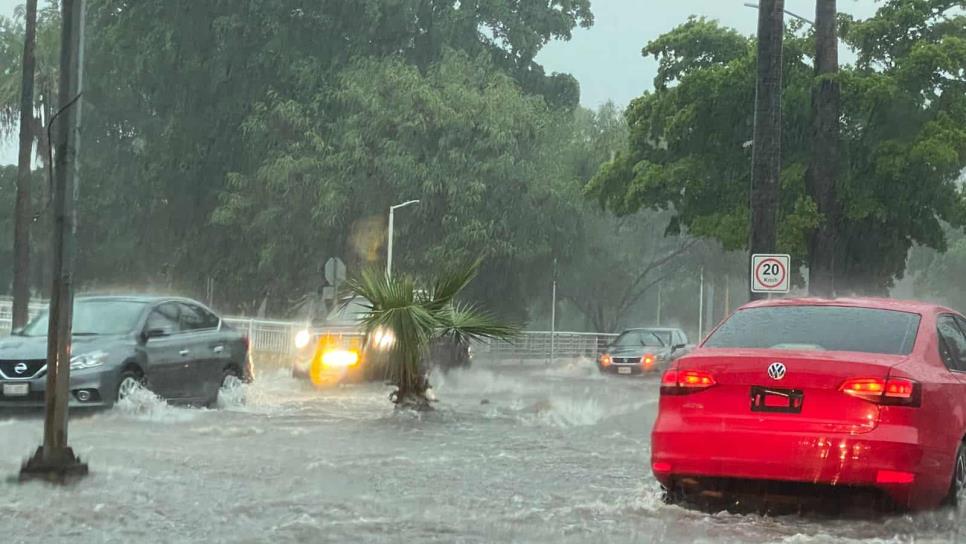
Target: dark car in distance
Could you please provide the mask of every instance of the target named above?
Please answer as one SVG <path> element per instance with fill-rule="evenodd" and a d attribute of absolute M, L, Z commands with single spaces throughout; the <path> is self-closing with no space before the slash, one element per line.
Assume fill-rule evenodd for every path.
<path fill-rule="evenodd" d="M 173 404 L 214 405 L 223 390 L 237 387 L 253 378 L 248 339 L 199 302 L 184 298 L 145 296 L 90 296 L 76 298 L 73 309 L 72 345 L 69 404 L 73 407 L 109 407 L 143 386 Z M 47 362 L 46 357 L 48 317 L 45 311 L 11 337 L 0 340 L 0 407 L 43 407 L 46 387 Z"/>
<path fill-rule="evenodd" d="M 673 360 L 687 352 L 688 341 L 684 332 L 679 329 L 669 328 L 637 328 L 623 331 L 598 357 L 597 364 L 600 371 L 621 374 L 638 374 L 661 371 Z"/>

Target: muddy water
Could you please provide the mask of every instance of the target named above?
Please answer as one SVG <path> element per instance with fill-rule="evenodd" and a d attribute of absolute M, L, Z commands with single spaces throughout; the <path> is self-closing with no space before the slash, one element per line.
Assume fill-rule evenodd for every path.
<path fill-rule="evenodd" d="M 353 386 L 318 392 L 281 374 L 265 376 L 245 391 L 245 402 L 229 399 L 220 410 L 172 408 L 146 395 L 113 410 L 72 420 L 71 445 L 91 466 L 92 476 L 66 490 L 39 484 L 0 483 L 0 542 L 593 542 L 870 542 L 966 542 L 957 512 L 946 511 L 863 521 L 789 517 L 707 515 L 661 504 L 658 486 L 648 475 L 649 430 L 656 411 L 657 385 L 654 380 L 600 376 L 588 361 L 549 367 L 542 364 L 487 366 L 434 379 L 439 410 L 422 416 L 395 412 L 387 400 L 389 389 L 379 385 Z M 41 420 L 0 415 L 0 475 L 14 476 L 23 458 L 41 441 Z"/>

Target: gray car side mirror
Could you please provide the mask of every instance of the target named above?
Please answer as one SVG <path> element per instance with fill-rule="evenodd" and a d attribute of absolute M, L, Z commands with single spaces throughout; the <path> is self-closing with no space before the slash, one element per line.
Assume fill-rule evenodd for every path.
<path fill-rule="evenodd" d="M 169 335 L 170 333 L 168 330 L 160 328 L 153 328 L 151 329 L 147 329 L 143 332 L 142 336 L 145 341 L 154 338 L 164 337 Z"/>

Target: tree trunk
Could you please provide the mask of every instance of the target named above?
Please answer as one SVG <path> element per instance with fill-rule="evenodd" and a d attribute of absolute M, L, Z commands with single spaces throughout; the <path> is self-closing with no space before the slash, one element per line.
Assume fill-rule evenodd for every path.
<path fill-rule="evenodd" d="M 773 253 L 776 248 L 776 236 L 779 195 L 779 180 L 781 169 L 781 137 L 782 57 L 784 22 L 784 0 L 761 0 L 759 11 L 757 86 L 755 103 L 754 138 L 751 190 L 751 220 L 750 247 L 751 253 Z M 752 299 L 763 298 L 753 293 Z"/>
<path fill-rule="evenodd" d="M 33 145 L 33 128 L 34 110 L 33 106 L 34 84 L 37 0 L 27 0 L 25 18 L 25 35 L 22 68 L 21 107 L 20 115 L 18 169 L 15 211 L 12 329 L 22 328 L 27 322 L 30 293 L 30 228 L 32 211 L 31 200 L 31 161 Z"/>
<path fill-rule="evenodd" d="M 811 233 L 809 243 L 809 293 L 814 296 L 831 297 L 835 292 L 835 278 L 834 261 L 838 215 L 836 195 L 836 183 L 839 149 L 840 86 L 835 77 L 838 71 L 838 61 L 836 19 L 836 0 L 817 0 L 816 17 L 816 79 L 812 95 L 812 129 L 813 133 L 810 165 L 806 177 L 808 193 L 815 202 L 822 218 L 817 228 Z"/>

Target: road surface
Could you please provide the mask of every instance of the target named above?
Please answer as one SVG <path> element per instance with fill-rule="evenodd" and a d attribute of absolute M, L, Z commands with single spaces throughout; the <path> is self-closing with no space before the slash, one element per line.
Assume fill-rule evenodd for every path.
<path fill-rule="evenodd" d="M 265 375 L 245 392 L 245 403 L 231 400 L 220 410 L 173 408 L 146 396 L 112 410 L 72 420 L 71 445 L 90 464 L 92 476 L 66 489 L 39 484 L 0 483 L 0 541 L 13 543 L 160 542 L 275 542 L 669 542 L 802 543 L 825 542 L 916 543 L 966 541 L 956 512 L 944 511 L 861 521 L 822 518 L 709 515 L 662 504 L 658 488 L 647 471 L 649 429 L 655 414 L 658 392 L 656 378 L 633 379 L 599 375 L 589 360 L 549 368 L 543 364 L 484 366 L 434 379 L 440 401 L 436 412 L 420 416 L 394 412 L 385 386 L 371 384 L 317 392 L 281 373 Z M 41 419 L 0 415 L 0 475 L 15 476 L 23 459 L 41 442 Z"/>

